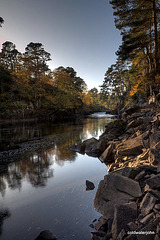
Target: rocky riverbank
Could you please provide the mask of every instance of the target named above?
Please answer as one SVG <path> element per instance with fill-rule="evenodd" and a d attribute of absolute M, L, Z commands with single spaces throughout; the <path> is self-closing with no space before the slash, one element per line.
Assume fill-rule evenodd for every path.
<path fill-rule="evenodd" d="M 91 232 L 91 240 L 109 240 L 113 239 L 124 240 L 136 240 L 134 239 L 143 240 L 156 240 L 160 239 L 160 117 L 159 104 L 153 103 L 152 104 L 144 103 L 126 110 L 124 109 L 121 111 L 120 118 L 108 124 L 105 131 L 100 137 L 99 139 L 92 138 L 85 141 L 72 147 L 73 150 L 90 155 L 99 157 L 100 161 L 106 164 L 109 172 L 99 184 L 97 192 L 94 201 L 94 208 L 101 213 L 102 217 L 95 223 L 90 225 L 96 229 Z"/>

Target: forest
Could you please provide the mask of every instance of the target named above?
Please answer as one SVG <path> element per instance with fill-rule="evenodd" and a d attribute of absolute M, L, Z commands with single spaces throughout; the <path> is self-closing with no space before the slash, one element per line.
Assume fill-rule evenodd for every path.
<path fill-rule="evenodd" d="M 27 118 L 50 119 L 57 117 L 71 116 L 80 113 L 97 111 L 98 110 L 105 109 L 101 99 L 100 94 L 96 88 L 87 91 L 87 86 L 85 82 L 82 78 L 78 77 L 76 71 L 71 67 L 65 67 L 61 66 L 51 71 L 46 63 L 51 60 L 50 53 L 46 52 L 42 44 L 30 42 L 25 49 L 24 53 L 19 52 L 16 47 L 12 42 L 7 41 L 2 44 L 2 49 L 0 53 L 0 97 L 1 107 L 0 105 L 1 118 L 16 118 L 23 119 Z"/>
<path fill-rule="evenodd" d="M 111 65 L 106 72 L 104 80 L 101 88 L 101 92 L 105 98 L 112 102 L 115 107 L 120 106 L 127 106 L 135 101 L 139 101 L 143 99 L 146 99 L 151 95 L 159 93 L 160 83 L 160 14 L 160 2 L 156 0 L 129 0 L 131 1 L 121 0 L 119 1 L 113 0 L 110 3 L 114 11 L 115 25 L 117 29 L 121 31 L 122 41 L 121 45 L 116 53 L 117 57 L 116 63 Z"/>
<path fill-rule="evenodd" d="M 14 43 L 7 41 L 2 44 L 2 48 L 0 54 L 0 104 L 1 119 L 16 118 L 31 118 L 35 117 L 52 119 L 56 116 L 69 116 L 79 113 L 85 113 L 110 109 L 110 110 L 117 109 L 127 106 L 136 101 L 147 98 L 154 93 L 155 95 L 159 93 L 160 79 L 160 49 L 159 45 L 160 37 L 160 3 L 156 0 L 133 0 L 129 1 L 123 0 L 118 1 L 112 0 L 110 3 L 114 9 L 115 27 L 121 31 L 122 41 L 116 54 L 117 58 L 116 63 L 111 65 L 105 73 L 104 80 L 101 86 L 100 92 L 95 88 L 88 91 L 85 80 L 78 76 L 75 70 L 71 67 L 66 67 L 61 66 L 52 71 L 47 64 L 51 59 L 50 53 L 46 52 L 42 43 L 36 43 L 30 42 L 26 47 L 24 53 L 19 52 Z M 2 27 L 4 20 L 0 17 L 0 26 Z"/>

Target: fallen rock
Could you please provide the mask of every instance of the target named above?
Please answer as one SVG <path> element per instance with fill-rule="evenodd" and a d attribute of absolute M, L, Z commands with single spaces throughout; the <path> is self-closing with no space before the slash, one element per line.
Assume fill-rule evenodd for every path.
<path fill-rule="evenodd" d="M 93 190 L 95 187 L 94 183 L 88 180 L 86 180 L 86 191 Z"/>
<path fill-rule="evenodd" d="M 122 229 L 127 229 L 127 223 L 132 222 L 130 221 L 135 221 L 135 220 L 137 216 L 137 206 L 135 202 L 133 202 L 133 203 L 117 205 L 115 205 L 114 212 L 114 217 L 112 227 L 112 237 L 113 239 L 117 239 L 118 234 L 120 233 Z"/>
<path fill-rule="evenodd" d="M 86 153 L 87 155 L 95 157 L 99 157 L 101 154 L 102 153 L 100 149 L 98 144 L 99 142 L 96 138 L 92 137 L 92 138 L 86 140 L 81 143 L 79 143 L 71 147 L 70 146 L 70 150 L 78 152 L 82 154 Z"/>
<path fill-rule="evenodd" d="M 97 211 L 101 213 L 106 217 L 108 218 L 113 217 L 114 206 L 115 204 L 126 203 L 132 200 L 137 197 L 140 197 L 142 194 L 141 189 L 138 182 L 135 181 L 122 175 L 114 173 L 110 173 L 104 177 L 104 181 L 103 179 L 99 184 L 94 201 L 94 206 Z"/>
<path fill-rule="evenodd" d="M 99 158 L 101 162 L 107 163 L 108 162 L 113 162 L 114 158 L 113 152 L 115 144 L 113 143 L 112 142 L 102 154 Z"/>
<path fill-rule="evenodd" d="M 149 223 L 151 222 L 149 222 L 146 226 L 140 227 L 135 231 L 139 232 L 140 233 L 136 235 L 136 240 L 153 240 L 155 236 L 156 230 L 156 224 L 155 226 L 154 222 Z"/>
<path fill-rule="evenodd" d="M 49 230 L 45 230 L 41 232 L 35 240 L 56 240 L 57 239 L 56 236 L 54 236 L 52 232 Z"/>
<path fill-rule="evenodd" d="M 149 178 L 149 179 L 146 180 L 146 184 L 152 189 L 153 188 L 159 188 L 160 186 L 160 174 L 156 174 L 158 175 L 154 175 L 154 176 Z"/>
<path fill-rule="evenodd" d="M 153 212 L 147 215 L 139 221 L 141 222 L 139 223 L 145 224 L 143 225 L 148 224 L 148 222 L 150 222 L 154 217 L 155 216 Z"/>
<path fill-rule="evenodd" d="M 141 203 L 140 204 L 140 210 L 143 215 L 146 215 L 150 213 L 150 212 L 153 208 L 156 202 L 156 198 L 150 193 L 147 193 L 144 197 Z"/>
<path fill-rule="evenodd" d="M 135 156 L 140 154 L 144 151 L 142 149 L 144 148 L 142 135 L 139 136 L 132 139 L 126 140 L 125 142 L 118 144 L 117 148 L 117 152 L 116 154 L 118 158 L 119 154 L 121 156 Z"/>

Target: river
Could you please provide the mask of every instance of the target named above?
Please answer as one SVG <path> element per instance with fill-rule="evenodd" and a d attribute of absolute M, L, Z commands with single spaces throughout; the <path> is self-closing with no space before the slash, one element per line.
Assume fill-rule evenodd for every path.
<path fill-rule="evenodd" d="M 0 128 L 0 137 L 1 142 L 6 141 L 12 141 L 13 138 L 20 139 L 28 137 L 56 135 L 62 136 L 60 141 L 51 147 L 47 147 L 29 154 L 21 157 L 21 160 L 10 164 L 7 172 L 1 173 L 0 178 L 0 210 L 5 212 L 7 216 L 0 224 L 0 240 L 34 240 L 42 230 L 49 229 L 57 236 L 58 240 L 89 240 L 92 229 L 88 226 L 94 218 L 99 218 L 100 214 L 95 211 L 93 207 L 93 201 L 99 182 L 107 172 L 107 167 L 96 158 L 91 157 L 73 152 L 68 149 L 77 142 L 93 137 L 98 138 L 103 132 L 106 124 L 111 121 L 111 116 L 103 113 L 95 113 L 80 121 L 75 123 L 49 124 L 30 124 L 26 123 L 16 124 L 11 124 L 7 126 L 2 125 Z M 95 189 L 91 191 L 85 191 L 85 182 L 87 179 L 95 183 Z"/>

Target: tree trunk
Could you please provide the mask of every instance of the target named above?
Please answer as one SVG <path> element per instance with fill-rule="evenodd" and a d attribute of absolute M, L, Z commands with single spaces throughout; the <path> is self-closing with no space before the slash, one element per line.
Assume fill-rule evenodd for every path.
<path fill-rule="evenodd" d="M 155 70 L 157 74 L 159 71 L 159 64 L 158 49 L 158 40 L 157 25 L 157 13 L 156 4 L 155 0 L 152 1 L 153 5 L 153 21 L 154 37 L 154 46 L 155 50 L 154 54 L 155 62 Z"/>

